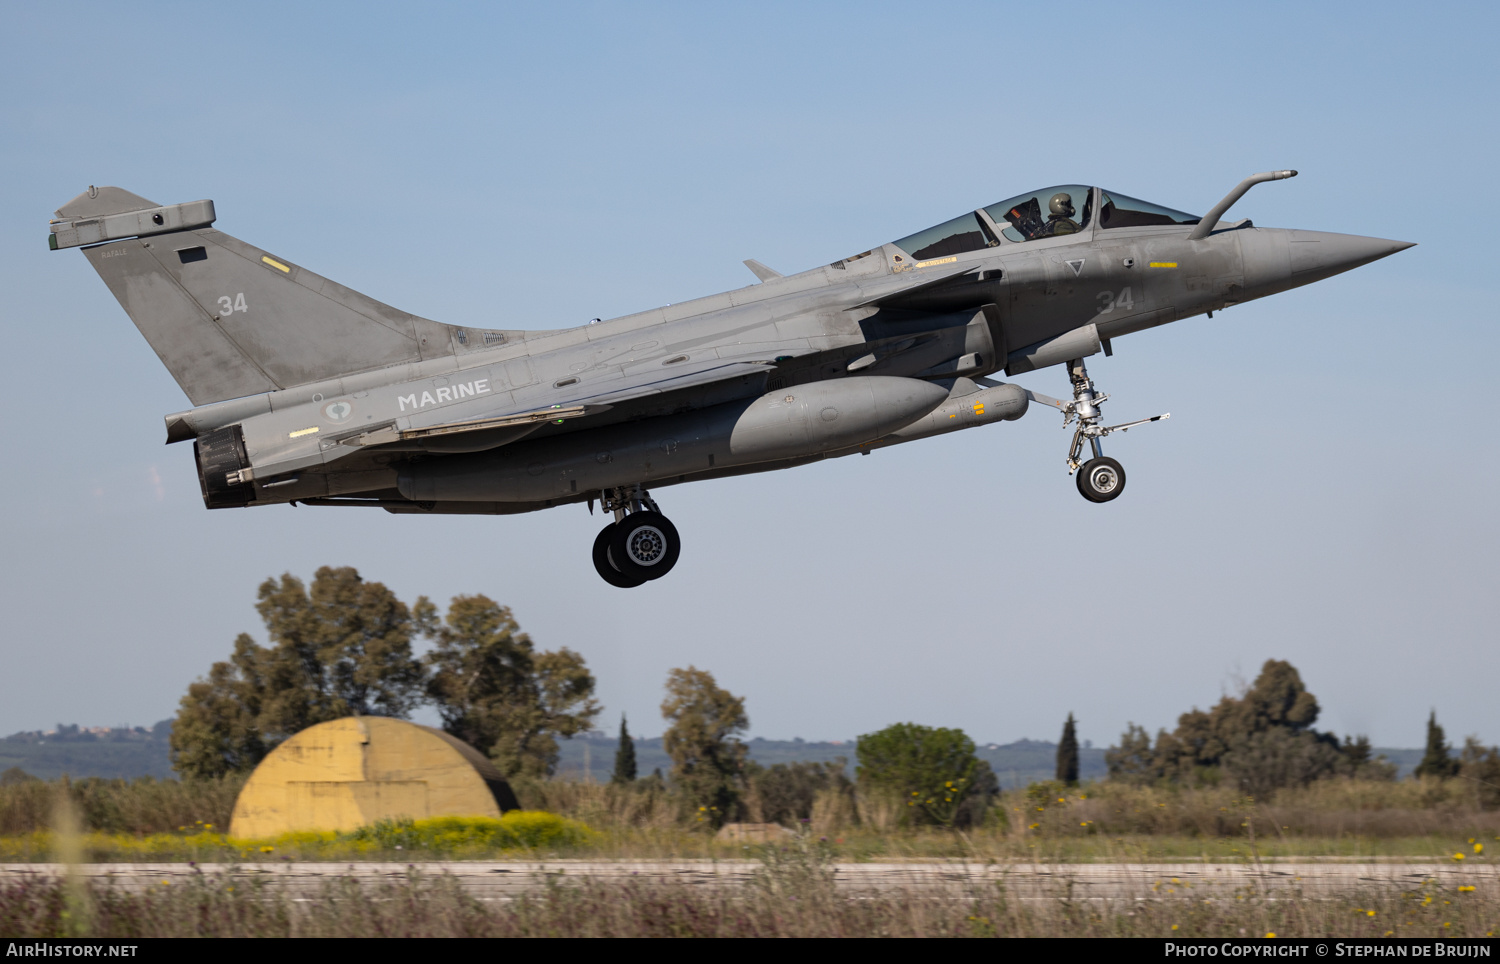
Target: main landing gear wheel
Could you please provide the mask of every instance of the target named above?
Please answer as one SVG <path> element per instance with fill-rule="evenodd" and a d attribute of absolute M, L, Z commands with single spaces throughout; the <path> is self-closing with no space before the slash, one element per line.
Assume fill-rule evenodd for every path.
<path fill-rule="evenodd" d="M 661 513 L 642 484 L 627 487 L 606 489 L 599 493 L 601 508 L 614 514 L 615 521 L 600 531 L 593 545 L 592 558 L 597 571 L 606 582 L 620 588 L 633 588 L 665 575 L 675 566 L 680 554 L 680 538 L 674 525 Z"/>
<path fill-rule="evenodd" d="M 664 516 L 654 511 L 632 512 L 614 526 L 608 549 L 609 560 L 617 570 L 628 577 L 652 580 L 665 576 L 676 563 L 680 553 L 680 539 L 674 525 Z"/>
<path fill-rule="evenodd" d="M 620 588 L 634 588 L 648 581 L 646 576 L 628 576 L 616 567 L 609 556 L 609 546 L 617 525 L 611 523 L 600 531 L 593 544 L 592 557 L 597 572 L 610 585 Z"/>
<path fill-rule="evenodd" d="M 1107 457 L 1099 457 L 1086 462 L 1077 473 L 1077 486 L 1080 494 L 1091 502 L 1102 503 L 1110 501 L 1118 497 L 1124 490 L 1126 478 L 1123 468 L 1118 461 Z"/>

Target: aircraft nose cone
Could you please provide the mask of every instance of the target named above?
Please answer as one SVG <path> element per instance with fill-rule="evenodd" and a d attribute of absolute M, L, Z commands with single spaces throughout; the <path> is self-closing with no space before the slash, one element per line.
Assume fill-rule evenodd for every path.
<path fill-rule="evenodd" d="M 1413 246 L 1415 243 L 1370 237 L 1310 231 L 1292 231 L 1290 239 L 1290 264 L 1293 280 L 1306 273 L 1315 273 L 1320 277 L 1328 277 L 1380 259 Z"/>

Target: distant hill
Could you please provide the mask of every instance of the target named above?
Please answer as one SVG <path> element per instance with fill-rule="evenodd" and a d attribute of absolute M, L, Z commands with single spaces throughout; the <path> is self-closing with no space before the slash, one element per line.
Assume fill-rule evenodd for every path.
<path fill-rule="evenodd" d="M 151 728 L 96 728 L 88 730 L 64 725 L 53 731 L 28 731 L 0 739 L 0 772 L 14 766 L 42 779 L 55 779 L 66 773 L 73 777 L 172 778 L 168 741 L 171 721 L 164 721 Z M 1025 739 L 1006 744 L 989 743 L 977 746 L 977 755 L 991 764 L 1003 788 L 1017 788 L 1055 775 L 1056 743 Z M 765 766 L 801 761 L 831 762 L 843 757 L 850 777 L 854 775 L 855 749 L 853 741 L 780 741 L 757 738 L 746 742 L 752 759 Z M 589 773 L 594 781 L 606 782 L 612 773 L 617 736 L 596 733 L 561 741 L 559 776 L 578 779 Z M 644 777 L 658 767 L 666 774 L 672 766 L 659 737 L 635 740 L 638 772 Z M 1106 774 L 1103 749 L 1085 745 L 1080 751 L 1080 774 L 1083 779 L 1102 779 Z M 1402 777 L 1408 775 L 1423 756 L 1423 750 L 1377 748 L 1374 752 L 1397 764 Z"/>
<path fill-rule="evenodd" d="M 1024 739 L 1010 744 L 988 744 L 977 747 L 976 755 L 990 763 L 1003 787 L 1011 788 L 1054 777 L 1056 764 L 1056 744 Z M 853 741 L 841 742 L 777 741 L 758 738 L 747 741 L 750 758 L 764 766 L 795 762 L 831 762 L 843 757 L 849 776 L 855 775 L 855 745 Z M 562 742 L 559 774 L 579 779 L 584 775 L 586 754 L 592 778 L 601 782 L 610 779 L 617 745 L 617 736 L 591 734 Z M 659 766 L 666 774 L 672 762 L 663 750 L 660 737 L 635 740 L 638 771 L 643 777 Z M 1080 774 L 1083 779 L 1097 779 L 1105 777 L 1104 750 L 1091 747 L 1080 749 Z"/>
<path fill-rule="evenodd" d="M 50 731 L 25 731 L 0 739 L 0 772 L 16 766 L 34 776 L 50 780 L 67 774 L 73 777 L 134 778 L 144 776 L 165 778 L 173 776 L 169 758 L 170 721 L 162 721 L 149 729 L 138 727 L 98 727 L 85 729 L 75 725 L 62 725 Z"/>
<path fill-rule="evenodd" d="M 1054 778 L 1056 765 L 1056 743 L 1023 739 L 1007 744 L 988 743 L 976 746 L 976 755 L 990 763 L 1003 788 L 1011 789 Z M 850 777 L 854 776 L 855 746 L 853 741 L 810 742 L 801 740 L 776 741 L 757 738 L 747 741 L 751 759 L 765 766 L 799 761 L 822 762 L 845 758 Z M 590 734 L 561 742 L 559 775 L 577 779 L 584 775 L 586 750 L 591 777 L 598 782 L 608 781 L 612 771 L 618 737 L 604 734 Z M 638 772 L 643 777 L 659 766 L 666 774 L 672 763 L 663 750 L 660 737 L 635 740 Z M 1085 780 L 1102 779 L 1107 775 L 1103 748 L 1090 746 L 1080 747 L 1080 777 Z M 1376 748 L 1373 752 L 1397 764 L 1401 776 L 1409 775 L 1423 755 L 1423 750 Z"/>

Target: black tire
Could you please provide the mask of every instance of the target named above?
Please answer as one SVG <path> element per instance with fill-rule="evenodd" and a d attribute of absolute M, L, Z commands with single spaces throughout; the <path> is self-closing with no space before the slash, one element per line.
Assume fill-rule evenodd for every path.
<path fill-rule="evenodd" d="M 601 577 L 610 585 L 620 588 L 633 588 L 643 584 L 647 581 L 645 577 L 628 576 L 618 570 L 613 564 L 609 554 L 609 545 L 615 529 L 614 524 L 610 524 L 600 531 L 593 545 L 592 556 L 595 567 Z"/>
<path fill-rule="evenodd" d="M 1091 502 L 1100 503 L 1110 502 L 1123 492 L 1126 482 L 1126 475 L 1120 463 L 1112 458 L 1100 457 L 1087 462 L 1077 471 L 1077 484 L 1080 494 Z"/>
<path fill-rule="evenodd" d="M 615 525 L 609 543 L 609 559 L 620 572 L 630 577 L 654 580 L 666 575 L 676 563 L 680 553 L 680 539 L 674 525 L 658 512 L 644 511 L 631 514 Z"/>

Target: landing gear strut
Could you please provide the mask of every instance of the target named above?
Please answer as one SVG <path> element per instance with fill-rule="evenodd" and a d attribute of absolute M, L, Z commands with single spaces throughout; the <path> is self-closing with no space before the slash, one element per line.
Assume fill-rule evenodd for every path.
<path fill-rule="evenodd" d="M 666 575 L 676 563 L 680 552 L 680 539 L 674 525 L 662 514 L 643 486 L 636 485 L 626 488 L 604 490 L 601 494 L 601 506 L 607 512 L 613 512 L 615 521 L 601 530 L 595 540 L 592 553 L 594 565 L 602 578 L 611 585 L 622 588 L 633 588 Z"/>
<path fill-rule="evenodd" d="M 1117 498 L 1124 491 L 1126 476 L 1120 462 L 1103 455 L 1100 441 L 1104 436 L 1136 426 L 1169 418 L 1168 414 L 1112 426 L 1103 426 L 1101 406 L 1108 398 L 1108 394 L 1096 394 L 1083 359 L 1068 361 L 1068 370 L 1073 392 L 1073 401 L 1056 405 L 1065 413 L 1064 427 L 1077 422 L 1067 462 L 1070 474 L 1076 473 L 1077 486 L 1081 495 L 1090 502 L 1103 503 Z M 1085 442 L 1090 446 L 1093 457 L 1085 463 L 1080 460 Z"/>

